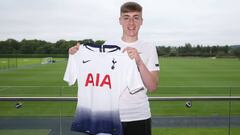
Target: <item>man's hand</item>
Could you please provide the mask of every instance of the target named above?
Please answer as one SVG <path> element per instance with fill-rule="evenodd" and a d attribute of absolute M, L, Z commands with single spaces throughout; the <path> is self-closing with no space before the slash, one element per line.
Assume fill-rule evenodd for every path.
<path fill-rule="evenodd" d="M 143 62 L 140 56 L 138 51 L 137 50 L 137 49 L 130 47 L 128 47 L 124 49 L 123 52 L 127 51 L 128 54 L 131 59 L 135 59 L 139 71 L 143 82 L 145 87 L 150 91 L 152 92 L 156 90 L 157 88 L 158 80 L 158 76 L 159 72 L 157 71 L 149 71 L 145 64 Z"/>
<path fill-rule="evenodd" d="M 79 41 L 76 45 L 70 48 L 69 48 L 68 52 L 70 52 L 68 53 L 72 55 L 75 54 L 77 52 L 80 46 L 80 45 Z"/>
<path fill-rule="evenodd" d="M 143 63 L 138 51 L 137 50 L 137 49 L 130 47 L 126 47 L 123 51 L 123 52 L 127 52 L 129 57 L 132 59 L 135 59 L 137 65 L 143 64 Z"/>

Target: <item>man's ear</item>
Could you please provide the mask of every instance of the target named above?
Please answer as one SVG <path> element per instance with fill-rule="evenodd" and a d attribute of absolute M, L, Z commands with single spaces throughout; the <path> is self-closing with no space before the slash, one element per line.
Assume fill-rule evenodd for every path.
<path fill-rule="evenodd" d="M 119 17 L 119 23 L 121 26 L 121 17 Z"/>

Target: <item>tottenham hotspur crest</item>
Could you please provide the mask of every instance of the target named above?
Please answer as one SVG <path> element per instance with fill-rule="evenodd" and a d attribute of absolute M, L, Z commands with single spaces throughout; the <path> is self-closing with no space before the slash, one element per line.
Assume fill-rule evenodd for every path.
<path fill-rule="evenodd" d="M 118 62 L 114 60 L 116 59 L 113 59 L 112 62 L 113 66 L 112 64 L 111 69 L 114 70 L 115 68 L 115 64 Z"/>

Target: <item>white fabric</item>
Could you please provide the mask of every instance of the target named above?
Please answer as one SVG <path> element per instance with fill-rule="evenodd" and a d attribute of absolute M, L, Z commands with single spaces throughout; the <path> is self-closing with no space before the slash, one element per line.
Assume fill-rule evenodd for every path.
<path fill-rule="evenodd" d="M 120 118 L 122 122 L 134 121 L 147 119 L 151 117 L 151 114 L 148 99 L 147 93 L 147 89 L 145 87 L 144 90 L 139 92 L 135 94 L 130 94 L 129 92 L 125 91 L 123 93 L 120 98 L 119 108 L 120 110 Z M 124 42 L 120 39 L 113 39 L 105 42 L 105 44 L 119 45 L 117 46 L 121 47 L 121 51 L 122 50 L 127 47 L 132 47 L 137 49 L 140 55 L 140 56 L 147 67 L 150 71 L 156 71 L 160 70 L 157 52 L 156 47 L 151 44 L 148 43 L 143 41 L 137 41 L 132 43 L 128 43 Z"/>
<path fill-rule="evenodd" d="M 117 134 L 121 134 L 121 126 L 119 114 L 119 100 L 120 94 L 127 89 L 126 93 L 134 93 L 143 88 L 143 84 L 135 62 L 128 57 L 127 53 L 116 52 L 110 53 L 104 53 L 96 52 L 88 50 L 85 46 L 81 46 L 76 54 L 69 56 L 68 62 L 64 78 L 70 85 L 74 84 L 77 79 L 78 83 L 78 100 L 74 123 L 72 125 L 72 130 L 89 133 L 95 134 L 100 133 L 110 133 L 114 134 L 113 131 Z"/>

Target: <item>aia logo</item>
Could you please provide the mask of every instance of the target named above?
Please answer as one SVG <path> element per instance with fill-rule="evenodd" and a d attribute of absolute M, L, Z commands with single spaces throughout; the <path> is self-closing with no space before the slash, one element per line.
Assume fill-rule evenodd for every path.
<path fill-rule="evenodd" d="M 101 87 L 106 86 L 108 86 L 110 90 L 111 88 L 111 80 L 110 75 L 106 74 L 106 76 L 105 74 L 102 80 L 100 80 L 100 75 L 98 72 L 95 77 L 92 73 L 88 73 L 85 83 L 85 87 L 90 86 L 88 85 Z"/>

